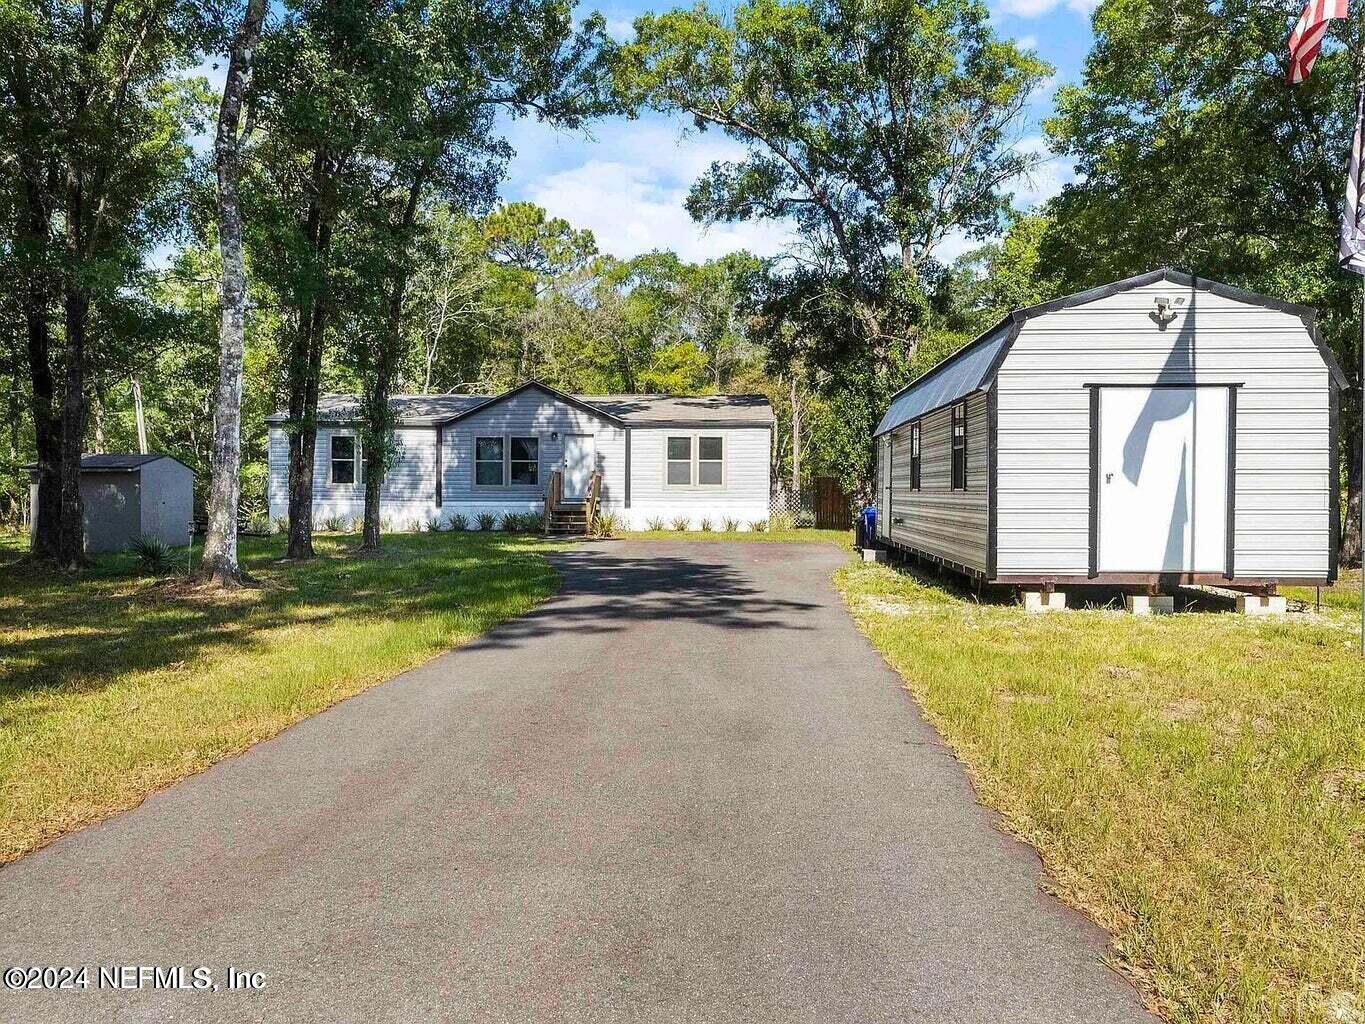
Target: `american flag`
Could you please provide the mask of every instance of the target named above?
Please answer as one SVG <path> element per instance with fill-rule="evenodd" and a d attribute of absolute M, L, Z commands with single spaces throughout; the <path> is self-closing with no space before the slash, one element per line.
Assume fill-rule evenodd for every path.
<path fill-rule="evenodd" d="M 1362 115 L 1365 110 L 1365 95 L 1358 105 L 1356 126 L 1350 156 L 1346 194 L 1346 202 L 1341 222 L 1339 252 L 1340 263 L 1343 268 L 1365 276 L 1365 219 L 1362 215 L 1362 193 L 1365 183 L 1362 179 Z"/>
<path fill-rule="evenodd" d="M 1298 84 L 1308 76 L 1318 55 L 1330 21 L 1347 17 L 1348 0 L 1310 0 L 1291 34 L 1288 41 L 1290 60 L 1288 79 L 1291 84 Z"/>

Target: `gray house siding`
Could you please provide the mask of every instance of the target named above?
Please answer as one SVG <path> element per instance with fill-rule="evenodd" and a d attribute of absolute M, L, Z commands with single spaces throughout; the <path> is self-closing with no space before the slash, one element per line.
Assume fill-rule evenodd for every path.
<path fill-rule="evenodd" d="M 998 392 L 996 572 L 1001 576 L 1086 576 L 1090 567 L 1090 385 L 1239 384 L 1235 406 L 1235 479 L 1233 514 L 1233 561 L 1237 578 L 1325 578 L 1329 571 L 1332 452 L 1329 435 L 1330 376 L 1308 330 L 1298 315 L 1159 280 L 1083 304 L 1043 313 L 1025 321 L 996 375 Z M 1163 331 L 1151 320 L 1156 296 L 1185 300 L 1172 306 L 1175 318 Z"/>
<path fill-rule="evenodd" d="M 921 441 L 920 489 L 911 488 L 911 434 L 914 421 L 904 423 L 885 436 L 891 438 L 879 450 L 879 458 L 885 462 L 889 445 L 891 475 L 888 514 L 880 515 L 882 536 L 894 544 L 982 574 L 988 570 L 989 436 L 986 394 L 976 391 L 966 397 L 967 489 L 953 491 L 951 472 L 951 406 L 930 412 L 920 418 Z"/>
<path fill-rule="evenodd" d="M 662 519 L 671 527 L 674 520 L 687 519 L 691 529 L 699 528 L 702 519 L 708 519 L 716 530 L 723 527 L 725 518 L 736 520 L 747 528 L 752 522 L 769 519 L 771 431 L 768 427 L 724 428 L 669 427 L 632 428 L 632 504 L 625 521 L 634 529 L 644 529 L 651 519 Z M 720 486 L 670 486 L 666 483 L 665 454 L 668 437 L 721 438 L 724 483 Z"/>
<path fill-rule="evenodd" d="M 598 412 L 576 396 L 562 396 L 531 384 L 447 422 L 403 426 L 396 430 L 397 457 L 386 476 L 381 508 L 392 529 L 407 530 L 458 514 L 472 521 L 479 515 L 542 510 L 552 471 L 563 468 L 567 439 L 578 434 L 592 438 L 593 464 L 601 475 L 601 510 L 617 516 L 622 528 L 642 528 L 654 517 L 670 522 L 685 516 L 694 529 L 706 518 L 718 529 L 727 518 L 746 524 L 768 519 L 771 448 L 771 422 L 759 422 L 752 396 L 737 396 L 733 410 L 724 404 L 727 397 L 601 396 L 608 409 Z M 361 479 L 349 484 L 332 483 L 330 452 L 333 437 L 360 435 L 356 428 L 339 423 L 319 428 L 314 471 L 314 517 L 320 525 L 330 518 L 356 519 L 363 515 L 364 488 Z M 666 440 L 676 435 L 723 440 L 722 485 L 668 486 L 665 477 Z M 538 440 L 537 484 L 512 484 L 508 472 L 502 485 L 480 485 L 476 476 L 476 442 L 483 437 L 500 437 L 509 453 L 511 438 L 534 437 Z M 269 501 L 272 518 L 285 517 L 288 503 L 288 439 L 282 427 L 272 423 L 269 432 Z M 649 421 L 628 427 L 618 417 L 641 414 L 641 405 Z M 686 419 L 674 424 L 671 414 Z"/>
<path fill-rule="evenodd" d="M 593 436 L 597 470 L 603 474 L 601 498 L 605 510 L 614 511 L 623 505 L 625 494 L 625 430 L 611 421 L 565 403 L 537 389 L 528 389 L 445 427 L 442 454 L 443 502 L 462 507 L 496 510 L 528 510 L 542 508 L 550 472 L 560 467 L 565 434 L 580 434 Z M 474 460 L 476 437 L 538 437 L 540 454 L 537 486 L 482 486 L 475 483 Z"/>

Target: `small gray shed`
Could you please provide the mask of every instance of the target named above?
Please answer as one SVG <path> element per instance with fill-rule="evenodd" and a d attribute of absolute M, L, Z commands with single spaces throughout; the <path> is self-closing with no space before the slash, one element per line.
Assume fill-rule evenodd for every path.
<path fill-rule="evenodd" d="M 193 473 L 187 466 L 170 456 L 161 454 L 87 454 L 82 456 L 80 488 L 84 506 L 85 548 L 89 554 L 123 550 L 140 537 L 153 537 L 170 546 L 183 546 L 189 543 L 193 517 Z M 31 464 L 31 507 L 37 508 L 38 477 Z"/>
<path fill-rule="evenodd" d="M 875 432 L 880 541 L 987 582 L 1025 586 L 1142 585 L 1152 588 L 1198 583 L 1257 588 L 1283 583 L 1322 584 L 1336 579 L 1339 482 L 1337 469 L 1338 393 L 1348 382 L 1316 333 L 1313 310 L 1163 268 L 1116 283 L 1016 311 L 896 394 Z"/>

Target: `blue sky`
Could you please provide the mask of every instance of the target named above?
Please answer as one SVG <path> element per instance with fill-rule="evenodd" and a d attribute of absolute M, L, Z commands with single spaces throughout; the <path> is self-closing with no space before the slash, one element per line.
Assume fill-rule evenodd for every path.
<path fill-rule="evenodd" d="M 633 122 L 618 117 L 596 122 L 584 132 L 559 132 L 527 119 L 505 125 L 506 136 L 517 151 L 502 189 L 503 199 L 532 201 L 579 227 L 593 230 L 600 250 L 625 258 L 657 248 L 673 249 L 687 260 L 705 260 L 742 247 L 761 255 L 776 254 L 788 240 L 787 227 L 777 222 L 702 227 L 693 223 L 681 205 L 693 180 L 715 159 L 735 159 L 744 152 L 741 146 L 715 132 L 683 134 L 683 121 L 648 114 Z M 1056 76 L 1036 98 L 1020 146 L 1039 151 L 1044 149 L 1037 122 L 1050 111 L 1056 86 L 1076 80 L 1092 38 L 1089 18 L 1098 0 L 989 0 L 996 32 L 1033 49 L 1056 68 Z M 1015 189 L 1019 204 L 1025 207 L 1053 195 L 1070 176 L 1070 168 L 1054 157 L 1028 182 L 1020 182 Z M 594 5 L 588 0 L 581 6 L 600 9 L 617 39 L 630 38 L 632 20 L 641 13 L 671 6 L 657 3 Z M 972 244 L 964 239 L 950 239 L 938 254 L 949 259 Z"/>

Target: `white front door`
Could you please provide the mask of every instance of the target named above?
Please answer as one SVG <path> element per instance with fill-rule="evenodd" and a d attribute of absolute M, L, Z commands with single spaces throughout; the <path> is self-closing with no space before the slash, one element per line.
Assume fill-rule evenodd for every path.
<path fill-rule="evenodd" d="M 595 438 L 591 435 L 569 434 L 564 436 L 563 457 L 563 500 L 571 502 L 586 501 L 591 476 L 595 468 Z"/>
<path fill-rule="evenodd" d="M 1098 568 L 1101 573 L 1120 572 L 1145 573 L 1170 572 L 1224 573 L 1226 566 L 1229 391 L 1223 387 L 1135 388 L 1101 387 L 1099 399 Z"/>

